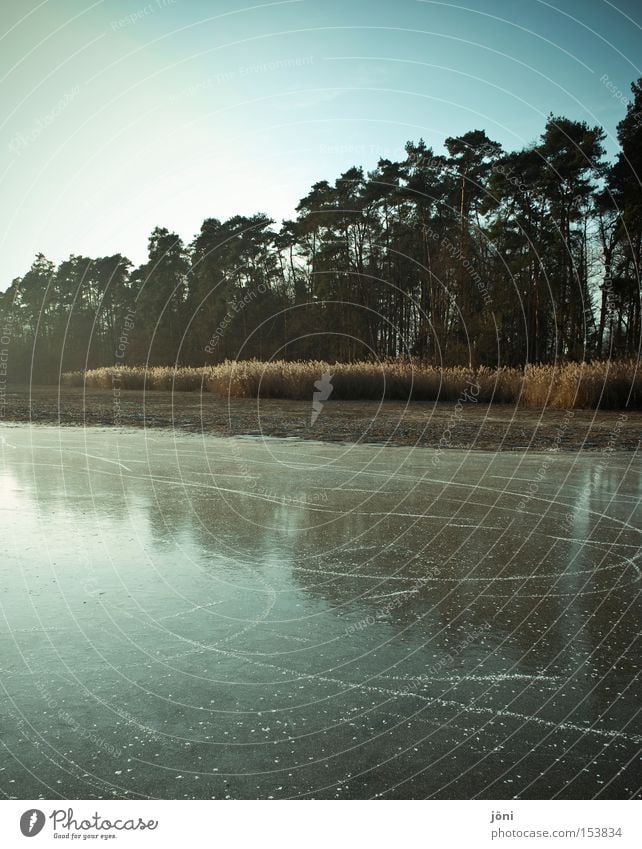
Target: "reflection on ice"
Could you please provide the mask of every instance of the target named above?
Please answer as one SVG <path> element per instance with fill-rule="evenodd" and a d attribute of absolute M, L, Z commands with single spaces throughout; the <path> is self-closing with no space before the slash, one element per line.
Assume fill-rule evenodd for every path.
<path fill-rule="evenodd" d="M 631 796 L 640 780 L 634 756 L 642 742 L 636 699 L 640 578 L 640 464 L 630 455 L 614 455 L 596 471 L 592 455 L 558 455 L 541 478 L 542 455 L 445 452 L 435 468 L 430 450 L 203 437 L 159 432 L 13 427 L 4 432 L 0 486 L 4 550 L 0 569 L 2 689 L 0 695 L 9 757 L 0 774 L 4 792 L 12 796 L 122 797 L 468 797 Z"/>

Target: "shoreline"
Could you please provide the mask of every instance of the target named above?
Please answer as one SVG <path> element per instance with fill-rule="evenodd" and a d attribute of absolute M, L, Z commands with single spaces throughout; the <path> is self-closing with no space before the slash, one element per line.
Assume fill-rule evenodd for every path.
<path fill-rule="evenodd" d="M 607 454 L 618 452 L 634 452 L 639 448 L 642 431 L 642 411 L 549 410 L 517 409 L 511 405 L 472 403 L 456 406 L 453 402 L 327 401 L 312 426 L 312 402 L 270 399 L 222 398 L 209 393 L 129 390 L 121 390 L 116 405 L 113 390 L 42 386 L 8 386 L 2 423 L 71 426 L 154 428 L 224 436 L 270 437 L 308 441 L 379 445 L 383 447 L 414 446 L 443 450 L 538 451 L 580 451 Z"/>

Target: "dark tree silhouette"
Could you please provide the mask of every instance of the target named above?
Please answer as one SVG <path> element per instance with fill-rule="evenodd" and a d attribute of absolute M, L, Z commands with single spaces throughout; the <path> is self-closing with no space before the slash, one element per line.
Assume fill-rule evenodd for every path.
<path fill-rule="evenodd" d="M 27 273 L 0 295 L 0 320 L 11 336 L 6 359 L 10 381 L 54 381 L 64 371 L 116 364 L 202 365 L 231 358 L 325 359 L 331 361 L 412 356 L 443 364 L 503 365 L 638 355 L 641 340 L 640 275 L 642 252 L 642 82 L 632 84 L 632 99 L 618 128 L 619 151 L 614 164 L 604 164 L 603 129 L 570 118 L 549 116 L 539 141 L 521 150 L 506 152 L 479 128 L 445 140 L 445 155 L 437 155 L 421 140 L 407 143 L 402 160 L 381 159 L 370 173 L 355 165 L 335 179 L 316 182 L 298 204 L 296 217 L 277 229 L 268 215 L 236 216 L 226 221 L 208 217 L 193 242 L 186 246 L 178 235 L 159 227 L 150 235 L 148 260 L 136 269 L 123 255 L 95 258 L 72 256 L 57 267 L 39 253 Z"/>

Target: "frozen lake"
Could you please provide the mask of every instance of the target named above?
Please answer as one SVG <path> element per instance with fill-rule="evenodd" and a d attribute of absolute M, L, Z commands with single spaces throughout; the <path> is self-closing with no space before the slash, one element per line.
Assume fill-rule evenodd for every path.
<path fill-rule="evenodd" d="M 0 430 L 2 545 L 0 576 L 1 737 L 0 786 L 5 797 L 334 798 L 599 798 L 640 796 L 642 734 L 640 673 L 642 466 L 633 454 L 595 455 L 443 452 L 418 449 L 206 437 L 151 431 L 14 426 Z"/>

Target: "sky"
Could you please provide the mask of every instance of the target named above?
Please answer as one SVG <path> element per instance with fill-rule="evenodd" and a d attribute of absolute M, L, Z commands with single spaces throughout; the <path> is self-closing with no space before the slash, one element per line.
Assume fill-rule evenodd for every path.
<path fill-rule="evenodd" d="M 422 138 L 440 154 L 445 138 L 479 128 L 511 150 L 536 141 L 550 113 L 604 126 L 611 158 L 617 149 L 616 124 L 624 115 L 632 81 L 642 76 L 642 2 L 638 0 L 454 0 L 286 0 L 254 3 L 231 0 L 3 0 L 0 31 L 0 291 L 26 272 L 38 251 L 58 263 L 73 253 L 99 257 L 121 252 L 137 264 L 146 259 L 148 237 L 155 226 L 164 226 L 191 242 L 205 218 L 265 212 L 277 221 L 294 216 L 295 207 L 315 181 L 333 180 L 354 163 L 372 169 L 380 157 L 403 158 L 405 141 Z"/>

